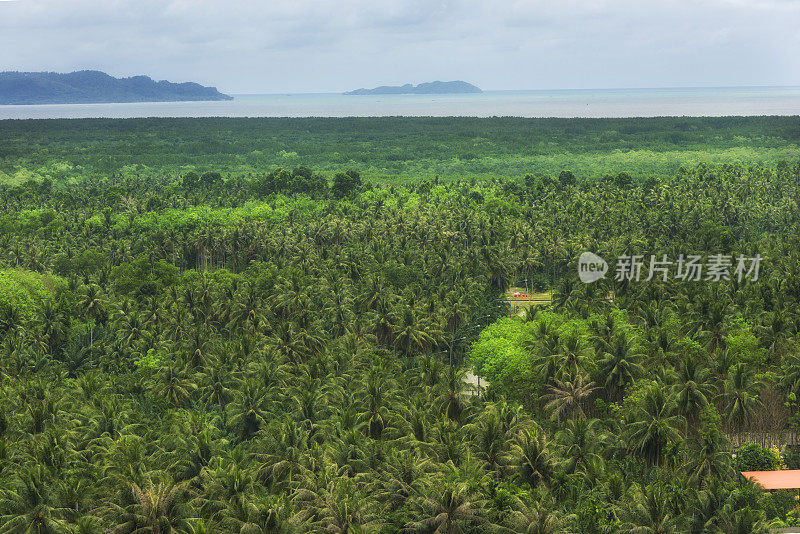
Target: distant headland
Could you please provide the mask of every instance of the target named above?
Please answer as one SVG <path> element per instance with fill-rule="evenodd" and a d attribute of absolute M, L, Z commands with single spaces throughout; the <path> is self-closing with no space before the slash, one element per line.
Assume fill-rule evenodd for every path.
<path fill-rule="evenodd" d="M 100 71 L 86 70 L 69 73 L 39 72 L 18 72 L 12 71 L 0 72 L 0 104 L 5 105 L 100 103 L 191 101 L 207 101 L 232 100 L 231 96 L 219 92 L 216 88 L 203 86 L 193 82 L 173 83 L 166 81 L 155 81 L 147 76 L 137 76 L 125 78 L 116 78 Z"/>
<path fill-rule="evenodd" d="M 400 86 L 382 86 L 371 89 L 362 88 L 343 93 L 346 95 L 374 95 L 397 94 L 446 94 L 469 93 L 482 93 L 481 89 L 469 83 L 460 80 L 446 82 L 438 81 L 423 83 L 417 85 L 407 84 Z"/>

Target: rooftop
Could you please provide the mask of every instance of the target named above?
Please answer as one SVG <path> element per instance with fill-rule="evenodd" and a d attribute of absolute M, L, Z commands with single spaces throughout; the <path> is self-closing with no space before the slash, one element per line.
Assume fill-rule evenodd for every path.
<path fill-rule="evenodd" d="M 779 471 L 752 471 L 740 472 L 744 477 L 752 480 L 759 484 L 765 489 L 769 490 L 778 489 L 800 489 L 800 470 L 781 470 Z"/>

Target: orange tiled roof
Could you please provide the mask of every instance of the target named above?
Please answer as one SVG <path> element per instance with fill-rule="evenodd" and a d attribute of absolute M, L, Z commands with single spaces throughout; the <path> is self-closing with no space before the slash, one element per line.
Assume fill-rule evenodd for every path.
<path fill-rule="evenodd" d="M 779 471 L 754 471 L 740 472 L 744 477 L 753 480 L 767 490 L 778 489 L 800 489 L 800 470 L 781 470 Z"/>

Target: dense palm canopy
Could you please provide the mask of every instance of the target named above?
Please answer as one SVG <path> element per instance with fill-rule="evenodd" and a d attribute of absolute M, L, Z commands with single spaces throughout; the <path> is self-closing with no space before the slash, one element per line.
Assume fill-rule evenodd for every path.
<path fill-rule="evenodd" d="M 545 177 L 359 188 L 330 195 L 325 179 L 304 168 L 204 183 L 175 176 L 115 174 L 60 187 L 35 182 L 0 189 L 0 513 L 0 532 L 341 532 L 754 532 L 787 513 L 755 488 L 740 485 L 732 467 L 734 445 L 750 439 L 781 447 L 797 416 L 799 273 L 790 260 L 797 249 L 800 165 L 773 168 L 699 167 L 660 179 L 566 180 Z M 758 283 L 616 282 L 608 278 L 590 287 L 575 281 L 574 260 L 585 248 L 609 258 L 622 253 L 717 251 L 733 254 L 758 252 L 771 260 Z M 553 303 L 510 318 L 504 290 L 523 282 L 539 291 L 555 290 Z M 291 180 L 294 190 L 281 189 L 279 179 Z"/>

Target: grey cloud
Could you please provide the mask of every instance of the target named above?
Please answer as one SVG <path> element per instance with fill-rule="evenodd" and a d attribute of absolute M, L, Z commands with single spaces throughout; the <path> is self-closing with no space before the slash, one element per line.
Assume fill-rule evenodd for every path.
<path fill-rule="evenodd" d="M 338 91 L 360 86 L 461 78 L 488 89 L 523 88 L 767 84 L 800 84 L 797 25 L 800 21 L 800 0 L 564 0 L 382 0 L 276 0 L 267 2 L 196 0 L 21 0 L 0 3 L 0 69 L 43 70 L 104 69 L 115 75 L 145 74 L 177 81 L 192 79 L 232 92 Z"/>

